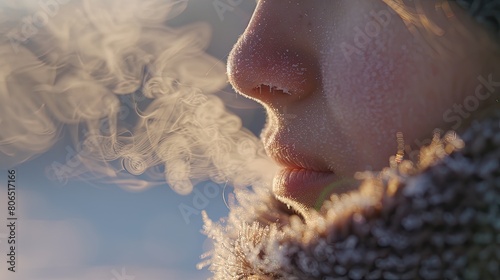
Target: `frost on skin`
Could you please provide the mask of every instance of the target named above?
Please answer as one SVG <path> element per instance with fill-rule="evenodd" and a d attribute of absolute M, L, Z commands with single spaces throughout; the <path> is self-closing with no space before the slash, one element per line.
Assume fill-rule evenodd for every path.
<path fill-rule="evenodd" d="M 437 136 L 430 145 L 421 150 L 421 159 L 418 165 L 405 160 L 399 165 L 386 169 L 378 176 L 365 175 L 364 182 L 360 190 L 343 197 L 333 196 L 313 218 L 305 222 L 277 201 L 263 188 L 256 188 L 255 193 L 240 193 L 240 206 L 233 206 L 226 223 L 216 224 L 205 217 L 205 230 L 215 244 L 211 259 L 206 263 L 214 273 L 214 279 L 494 279 L 500 272 L 500 155 L 500 112 L 495 117 L 474 123 L 458 140 L 451 132 L 441 139 Z"/>

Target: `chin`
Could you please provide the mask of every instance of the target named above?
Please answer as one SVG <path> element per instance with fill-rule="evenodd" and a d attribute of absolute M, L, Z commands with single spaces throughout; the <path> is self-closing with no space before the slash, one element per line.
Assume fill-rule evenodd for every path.
<path fill-rule="evenodd" d="M 359 181 L 351 177 L 340 177 L 333 173 L 321 172 L 316 172 L 308 170 L 292 170 L 282 169 L 275 177 L 273 181 L 273 192 L 276 198 L 290 207 L 306 219 L 312 211 L 320 211 L 324 201 L 329 199 L 333 195 L 342 195 L 359 188 Z"/>

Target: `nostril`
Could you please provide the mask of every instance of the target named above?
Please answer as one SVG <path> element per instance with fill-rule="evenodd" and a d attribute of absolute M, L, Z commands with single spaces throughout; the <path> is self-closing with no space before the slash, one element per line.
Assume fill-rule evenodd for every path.
<path fill-rule="evenodd" d="M 267 85 L 263 84 L 259 86 L 251 90 L 255 92 L 258 91 L 260 95 L 261 94 L 265 93 L 268 94 L 268 93 L 275 94 L 280 94 L 291 95 L 293 94 L 288 88 L 275 86 L 271 84 L 272 85 Z"/>
<path fill-rule="evenodd" d="M 270 40 L 276 37 L 275 33 L 260 27 L 256 27 L 242 36 L 229 55 L 227 67 L 228 78 L 234 89 L 243 95 L 263 103 L 268 104 L 298 101 L 319 90 L 322 82 L 320 65 L 314 48 L 306 44 L 297 44 L 294 34 L 283 34 L 281 40 Z"/>
<path fill-rule="evenodd" d="M 235 89 L 242 94 L 265 103 L 282 102 L 289 102 L 302 99 L 319 89 L 321 85 L 321 73 L 320 68 L 316 59 L 311 53 L 298 49 L 292 50 L 290 46 L 284 46 L 282 49 L 276 50 L 276 45 L 268 49 L 261 49 L 258 56 L 243 44 L 233 53 L 228 62 L 228 76 L 229 80 Z"/>

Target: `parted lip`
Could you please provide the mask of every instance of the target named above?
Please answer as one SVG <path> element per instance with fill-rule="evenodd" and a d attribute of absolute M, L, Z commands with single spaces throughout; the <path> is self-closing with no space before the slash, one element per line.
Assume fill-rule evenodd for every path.
<path fill-rule="evenodd" d="M 272 189 L 274 194 L 279 198 L 288 203 L 299 203 L 299 207 L 314 208 L 319 209 L 325 197 L 325 189 L 329 194 L 328 186 L 338 178 L 332 171 L 322 168 L 322 166 L 310 158 L 300 157 L 303 153 L 298 152 L 293 149 L 289 151 L 276 153 L 274 159 L 284 166 L 274 176 Z"/>
<path fill-rule="evenodd" d="M 283 168 L 275 175 L 273 182 L 273 194 L 284 202 L 292 205 L 297 209 L 314 208 L 319 210 L 324 200 L 331 192 L 328 187 L 338 178 L 331 172 L 322 172 L 305 169 Z"/>
<path fill-rule="evenodd" d="M 314 157 L 314 151 L 310 151 L 315 147 L 304 148 L 300 147 L 296 144 L 292 143 L 286 143 L 282 141 L 278 141 L 275 137 L 274 140 L 264 139 L 265 148 L 267 153 L 273 160 L 284 168 L 289 169 L 307 170 L 324 173 L 333 173 L 333 170 L 329 169 L 327 163 Z"/>
<path fill-rule="evenodd" d="M 312 143 L 316 140 L 309 137 L 302 137 L 296 133 L 302 131 L 295 129 L 297 125 L 293 121 L 275 119 L 271 113 L 267 124 L 261 135 L 266 153 L 277 163 L 281 166 L 273 178 L 272 191 L 277 198 L 297 209 L 308 209 L 320 207 L 324 198 L 329 196 L 333 189 L 330 187 L 338 178 L 330 164 L 326 159 L 321 151 Z"/>
<path fill-rule="evenodd" d="M 321 192 L 319 191 L 329 184 L 331 180 L 335 177 L 335 174 L 331 172 L 322 172 L 305 169 L 282 168 L 275 178 L 275 188 L 281 189 L 281 192 L 290 193 L 299 193 L 303 191 L 313 191 L 313 193 Z"/>

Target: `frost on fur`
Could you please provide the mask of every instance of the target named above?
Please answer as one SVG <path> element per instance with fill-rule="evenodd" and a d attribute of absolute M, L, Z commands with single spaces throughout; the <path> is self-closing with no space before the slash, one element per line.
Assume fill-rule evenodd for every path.
<path fill-rule="evenodd" d="M 358 176 L 364 180 L 360 188 L 348 195 L 334 196 L 324 203 L 321 211 L 312 213 L 306 222 L 278 201 L 264 188 L 242 194 L 243 199 L 240 205 L 233 206 L 227 220 L 217 223 L 211 221 L 205 216 L 205 232 L 214 242 L 214 248 L 209 265 L 215 279 L 444 279 L 493 279 L 500 274 L 500 130 L 498 117 L 473 124 L 462 136 L 462 140 L 450 133 L 441 138 L 437 134 L 429 146 L 422 149 L 419 164 L 406 161 L 393 164 L 379 174 L 363 173 Z"/>

